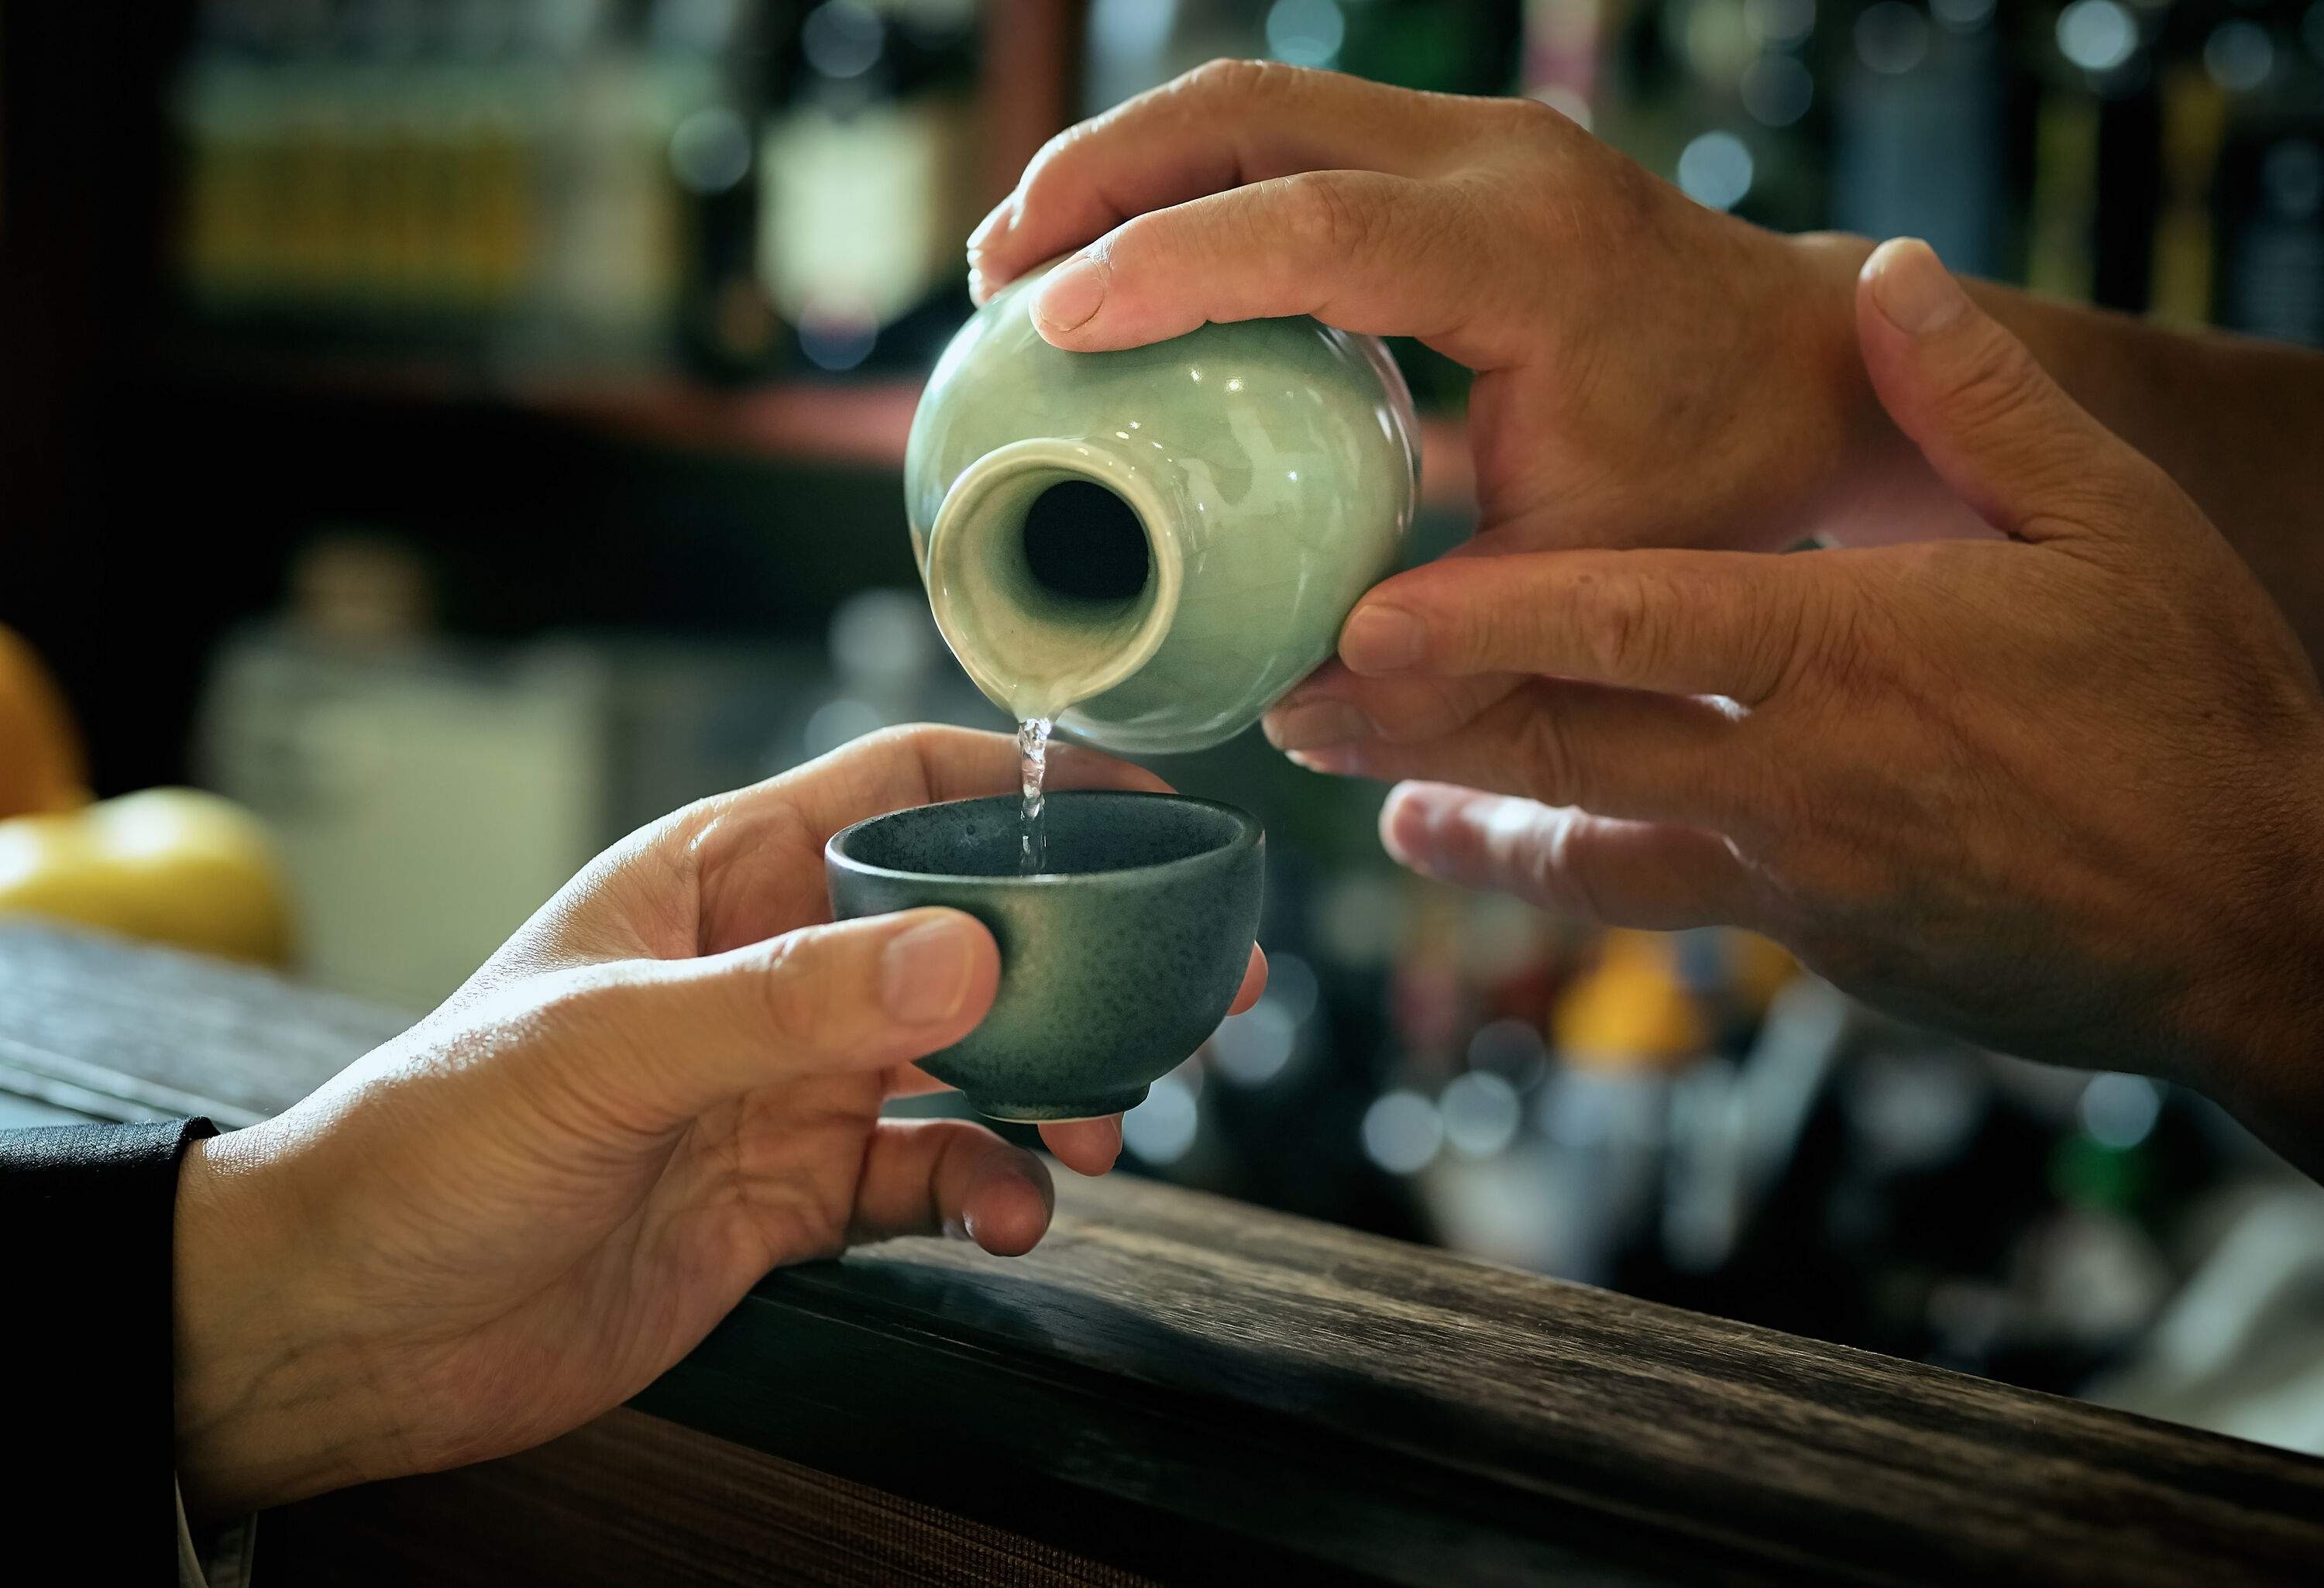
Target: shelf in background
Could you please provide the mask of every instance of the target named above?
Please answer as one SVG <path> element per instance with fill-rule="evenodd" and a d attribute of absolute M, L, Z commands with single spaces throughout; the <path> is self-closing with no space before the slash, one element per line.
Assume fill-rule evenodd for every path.
<path fill-rule="evenodd" d="M 614 437 L 679 451 L 816 464 L 899 468 L 922 382 L 918 376 L 819 381 L 790 380 L 730 389 L 665 373 L 549 371 L 451 359 L 207 351 L 164 365 L 174 384 L 193 388 L 268 392 L 301 398 L 399 404 L 498 406 L 567 421 Z M 1453 418 L 1423 420 L 1424 507 L 1444 512 L 1473 512 L 1474 481 L 1463 424 Z"/>

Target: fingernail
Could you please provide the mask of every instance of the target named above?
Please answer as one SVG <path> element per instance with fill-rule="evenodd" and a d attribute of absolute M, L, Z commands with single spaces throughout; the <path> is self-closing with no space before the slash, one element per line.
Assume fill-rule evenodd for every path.
<path fill-rule="evenodd" d="M 1262 724 L 1266 738 L 1280 752 L 1298 752 L 1316 750 L 1372 735 L 1373 726 L 1359 709 L 1341 700 L 1320 700 L 1279 708 L 1267 716 Z"/>
<path fill-rule="evenodd" d="M 1867 263 L 1874 300 L 1884 316 L 1898 329 L 1912 337 L 1924 337 L 1945 327 L 1970 307 L 1969 297 L 1924 241 L 1904 237 L 1884 244 Z"/>
<path fill-rule="evenodd" d="M 1335 776 L 1360 776 L 1363 763 L 1362 752 L 1356 743 L 1314 750 L 1285 752 L 1286 758 L 1304 770 L 1319 774 Z"/>
<path fill-rule="evenodd" d="M 1084 254 L 1059 267 L 1041 286 L 1032 300 L 1031 312 L 1038 324 L 1047 330 L 1069 331 L 1078 328 L 1095 315 L 1106 297 L 1108 267 L 1103 259 Z"/>
<path fill-rule="evenodd" d="M 1016 206 L 1016 197 L 1013 192 L 991 210 L 969 235 L 966 243 L 966 252 L 972 257 L 982 250 L 1004 226 L 1011 222 Z"/>
<path fill-rule="evenodd" d="M 972 928 L 962 919 L 942 919 L 918 925 L 890 941 L 882 956 L 881 994 L 883 1006 L 891 1018 L 905 1024 L 927 1024 L 946 1020 L 957 1011 L 965 997 L 972 969 Z"/>
<path fill-rule="evenodd" d="M 1386 810 L 1382 836 L 1394 859 L 1408 865 L 1429 859 L 1437 846 L 1437 836 L 1442 820 L 1474 798 L 1446 788 L 1408 785 L 1398 789 Z"/>
<path fill-rule="evenodd" d="M 1342 660 L 1352 669 L 1360 673 L 1382 673 L 1407 669 L 1420 659 L 1425 637 L 1422 624 L 1413 614 L 1394 606 L 1374 604 L 1360 607 L 1343 627 L 1338 650 Z"/>

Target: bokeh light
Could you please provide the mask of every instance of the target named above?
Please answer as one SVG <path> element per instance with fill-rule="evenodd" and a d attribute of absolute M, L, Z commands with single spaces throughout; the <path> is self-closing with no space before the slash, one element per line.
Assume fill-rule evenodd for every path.
<path fill-rule="evenodd" d="M 1952 32 L 1970 33 L 1986 25 L 1995 14 L 1996 0 L 1931 0 L 1931 14 L 1939 25 Z"/>
<path fill-rule="evenodd" d="M 670 139 L 671 171 L 684 188 L 705 196 L 732 189 L 749 171 L 752 152 L 751 134 L 740 116 L 729 106 L 713 106 L 693 113 L 678 124 Z"/>
<path fill-rule="evenodd" d="M 1517 1090 L 1498 1075 L 1473 1071 L 1455 1078 L 1445 1088 L 1439 1103 L 1444 1142 L 1458 1155 L 1471 1159 L 1490 1158 L 1506 1149 L 1515 1140 L 1522 1122 L 1522 1107 Z"/>
<path fill-rule="evenodd" d="M 825 77 L 842 80 L 862 75 L 877 60 L 884 46 L 885 25 L 878 13 L 860 0 L 828 0 L 806 17 L 799 37 L 799 49 L 812 69 Z"/>
<path fill-rule="evenodd" d="M 1378 1167 L 1392 1174 L 1411 1175 L 1425 1168 L 1436 1158 L 1444 1140 L 1443 1123 L 1434 1104 L 1418 1093 L 1399 1089 L 1384 1094 L 1374 1100 L 1362 1117 L 1360 1133 L 1365 1155 Z"/>
<path fill-rule="evenodd" d="M 1795 45 L 1806 40 L 1813 30 L 1816 14 L 1815 0 L 1746 0 L 1744 11 L 1746 30 L 1751 38 L 1762 43 L 1785 46 Z"/>
<path fill-rule="evenodd" d="M 1873 71 L 1886 75 L 1902 75 L 1918 67 L 1927 55 L 1931 31 L 1927 18 L 1919 9 L 1900 0 L 1881 0 L 1858 16 L 1853 34 L 1859 60 Z"/>
<path fill-rule="evenodd" d="M 1748 194 L 1756 171 L 1750 152 L 1739 138 L 1729 132 L 1714 131 L 1699 135 L 1686 145 L 1678 161 L 1676 171 L 1677 184 L 1691 197 L 1712 209 L 1730 209 Z"/>
<path fill-rule="evenodd" d="M 2128 60 L 2139 43 L 2137 24 L 2128 11 L 2115 0 L 2078 0 L 2060 14 L 2055 29 L 2059 49 L 2069 61 L 2089 72 L 2109 71 Z"/>
<path fill-rule="evenodd" d="M 1266 15 L 1265 34 L 1273 58 L 1293 65 L 1323 68 L 1333 63 L 1345 39 L 1346 23 L 1340 5 L 1333 0 L 1277 0 Z"/>
<path fill-rule="evenodd" d="M 2084 1090 L 2078 1103 L 2078 1117 L 2085 1131 L 2101 1145 L 2116 1149 L 2134 1148 L 2151 1135 L 2161 1113 L 2161 1091 L 2154 1082 L 2142 1076 L 2109 1072 L 2093 1077 Z"/>
<path fill-rule="evenodd" d="M 1160 1168 L 1178 1161 L 1192 1149 L 1197 1134 L 1199 1121 L 1197 1100 L 1186 1083 L 1175 1072 L 1153 1082 L 1146 1099 L 1122 1115 L 1123 1146 L 1144 1163 Z"/>
<path fill-rule="evenodd" d="M 1210 1041 L 1210 1054 L 1220 1073 L 1230 1082 L 1254 1087 L 1267 1085 L 1279 1076 L 1292 1057 L 1296 1045 L 1297 1022 L 1284 1005 L 1271 998 L 1264 998 L 1250 1010 L 1225 1019 Z"/>
<path fill-rule="evenodd" d="M 1806 114 L 1813 100 L 1813 79 L 1806 66 L 1789 55 L 1772 53 L 1761 56 L 1745 73 L 1740 85 L 1740 94 L 1746 111 L 1763 125 L 1774 127 L 1790 126 Z"/>
<path fill-rule="evenodd" d="M 1523 1020 L 1507 1019 L 1488 1023 L 1477 1029 L 1467 1048 L 1468 1064 L 1472 1070 L 1493 1074 L 1522 1092 L 1537 1084 L 1547 1068 L 1547 1047 L 1540 1031 Z"/>
<path fill-rule="evenodd" d="M 2262 86 L 2274 68 L 2274 47 L 2266 31 L 2255 23 L 2237 18 L 2219 24 L 2207 39 L 2203 54 L 2206 70 L 2215 82 L 2230 92 L 2248 92 Z"/>

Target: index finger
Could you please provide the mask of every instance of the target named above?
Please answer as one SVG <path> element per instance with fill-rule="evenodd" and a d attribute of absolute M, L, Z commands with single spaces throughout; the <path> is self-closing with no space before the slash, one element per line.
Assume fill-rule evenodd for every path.
<path fill-rule="evenodd" d="M 1248 60 L 1210 62 L 1057 135 L 1030 162 L 1016 189 L 969 238 L 969 257 L 979 300 L 1024 271 L 1091 240 L 1135 216 L 1248 183 L 1316 170 L 1367 170 L 1409 176 L 1432 168 L 1464 138 L 1454 111 L 1480 101 L 1391 88 L 1341 74 Z"/>
<path fill-rule="evenodd" d="M 1338 653 L 1350 670 L 1370 678 L 1410 673 L 1451 676 L 1523 672 L 1663 693 L 1721 696 L 1754 706 L 1778 691 L 1799 658 L 1808 583 L 1822 572 L 1821 554 L 1628 550 L 1554 552 L 1443 559 L 1388 579 L 1364 597 L 1343 627 Z"/>

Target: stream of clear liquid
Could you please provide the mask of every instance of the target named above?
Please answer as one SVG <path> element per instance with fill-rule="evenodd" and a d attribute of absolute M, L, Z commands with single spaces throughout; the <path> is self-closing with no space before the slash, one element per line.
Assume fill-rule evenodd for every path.
<path fill-rule="evenodd" d="M 1046 872 L 1047 854 L 1044 789 L 1047 747 L 1055 722 L 1050 716 L 1023 718 L 1018 725 L 1017 741 L 1020 761 L 1020 875 L 1032 876 Z"/>

